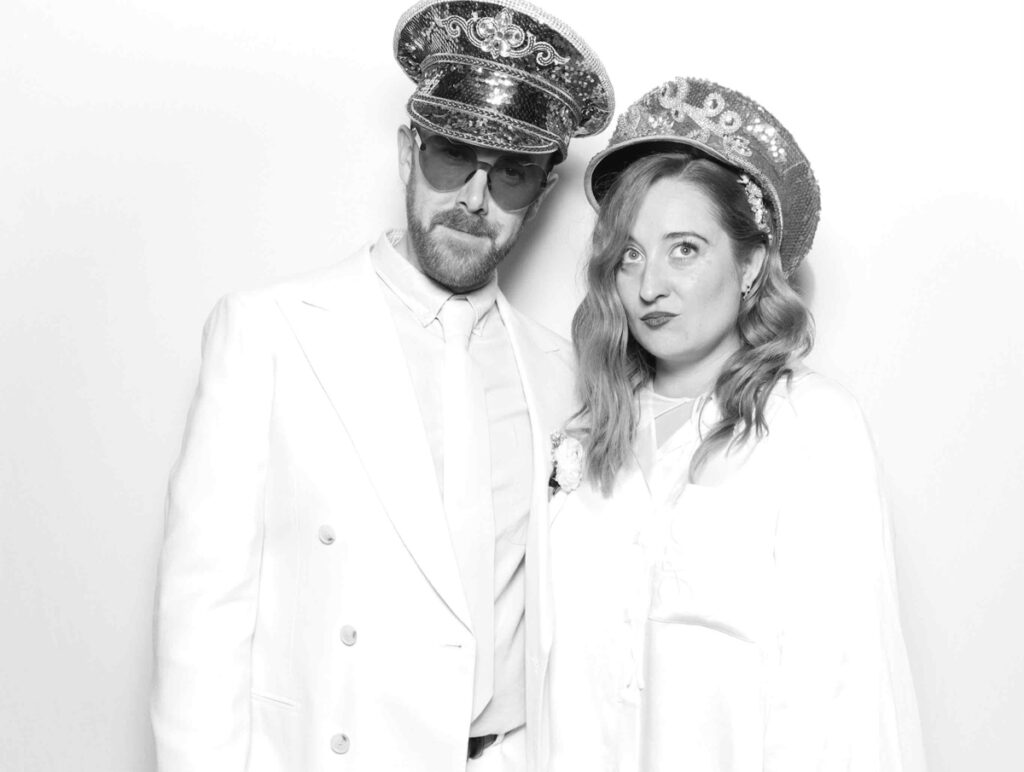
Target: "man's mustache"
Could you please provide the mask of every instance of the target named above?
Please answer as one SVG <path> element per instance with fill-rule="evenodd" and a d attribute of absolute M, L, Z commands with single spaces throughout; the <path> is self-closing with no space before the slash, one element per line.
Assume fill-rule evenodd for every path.
<path fill-rule="evenodd" d="M 471 215 L 457 208 L 436 213 L 431 220 L 430 231 L 440 225 L 472 235 L 480 237 L 486 237 L 495 240 L 497 235 L 494 229 L 487 224 L 482 217 Z"/>

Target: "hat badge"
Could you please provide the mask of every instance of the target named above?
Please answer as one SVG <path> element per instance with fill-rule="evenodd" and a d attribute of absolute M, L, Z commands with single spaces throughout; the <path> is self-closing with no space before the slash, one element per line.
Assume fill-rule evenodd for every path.
<path fill-rule="evenodd" d="M 659 104 L 669 112 L 675 121 L 684 122 L 688 117 L 697 127 L 685 136 L 690 139 L 705 143 L 709 141 L 712 134 L 720 138 L 725 149 L 740 156 L 751 156 L 749 141 L 744 137 L 735 135 L 742 127 L 742 120 L 736 111 L 726 109 L 727 105 L 725 98 L 718 92 L 708 94 L 700 107 L 685 102 L 690 85 L 685 82 L 674 81 L 663 86 L 658 95 Z"/>
<path fill-rule="evenodd" d="M 503 9 L 492 17 L 480 17 L 475 11 L 468 19 L 458 16 L 449 16 L 439 21 L 448 36 L 452 39 L 457 39 L 463 34 L 479 49 L 491 55 L 492 59 L 504 58 L 521 59 L 536 53 L 536 63 L 541 66 L 553 64 L 567 64 L 570 58 L 560 55 L 549 43 L 537 41 L 535 36 L 514 23 L 512 13 L 507 9 Z"/>

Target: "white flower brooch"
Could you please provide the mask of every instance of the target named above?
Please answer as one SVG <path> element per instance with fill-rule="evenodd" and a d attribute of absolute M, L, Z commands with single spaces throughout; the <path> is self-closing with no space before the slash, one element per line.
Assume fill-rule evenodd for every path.
<path fill-rule="evenodd" d="M 549 484 L 552 494 L 560 490 L 569 493 L 576 489 L 580 484 L 583 474 L 583 449 L 581 443 L 576 439 L 559 430 L 551 434 L 551 459 L 553 463 L 553 469 Z"/>

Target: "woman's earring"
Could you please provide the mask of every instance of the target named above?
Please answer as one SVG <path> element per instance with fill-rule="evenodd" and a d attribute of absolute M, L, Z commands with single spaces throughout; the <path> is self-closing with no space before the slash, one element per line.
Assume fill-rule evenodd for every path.
<path fill-rule="evenodd" d="M 750 291 L 750 285 L 748 285 L 742 289 L 741 294 L 741 299 L 746 299 Z"/>

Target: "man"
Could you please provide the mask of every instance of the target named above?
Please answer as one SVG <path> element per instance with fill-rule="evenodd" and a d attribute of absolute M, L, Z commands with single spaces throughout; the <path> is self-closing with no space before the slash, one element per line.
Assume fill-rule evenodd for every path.
<path fill-rule="evenodd" d="M 526 664 L 525 638 L 546 635 L 549 624 L 524 616 L 525 597 L 544 586 L 549 435 L 572 409 L 569 351 L 560 339 L 516 314 L 496 288 L 495 270 L 557 179 L 550 167 L 564 158 L 570 136 L 598 133 L 607 123 L 613 107 L 608 76 L 588 48 L 566 26 L 518 0 L 419 3 L 398 22 L 395 57 L 418 86 L 407 107 L 413 124 L 398 129 L 398 166 L 406 189 L 407 231 L 388 233 L 334 267 L 266 290 L 225 297 L 205 328 L 202 373 L 170 491 L 157 606 L 157 661 L 152 711 L 160 772 L 300 772 L 326 770 L 402 770 L 523 769 L 525 724 L 539 708 L 539 657 Z"/>

